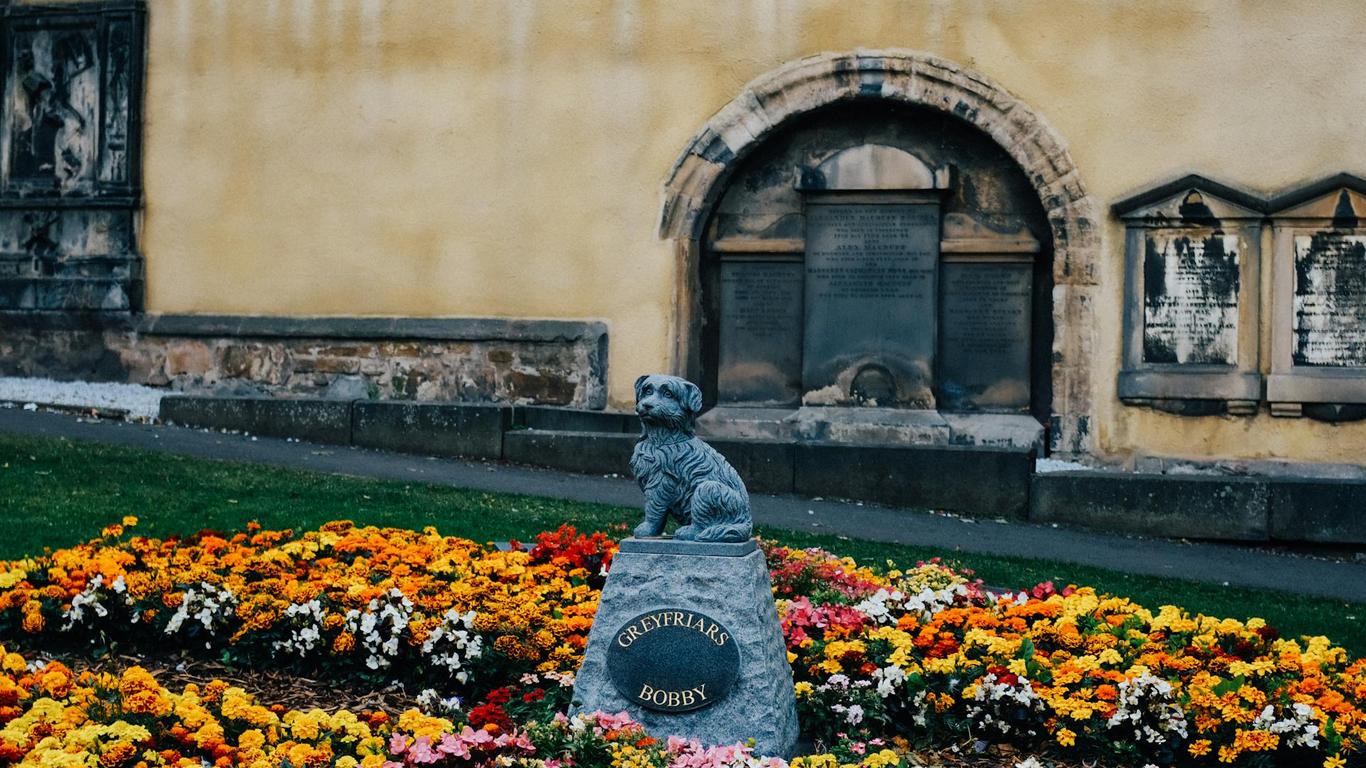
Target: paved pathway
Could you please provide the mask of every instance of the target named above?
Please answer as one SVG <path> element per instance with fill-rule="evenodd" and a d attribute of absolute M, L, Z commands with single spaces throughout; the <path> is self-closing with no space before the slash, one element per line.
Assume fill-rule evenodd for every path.
<path fill-rule="evenodd" d="M 1366 564 L 1240 546 L 1137 538 L 1017 523 L 974 520 L 862 504 L 784 496 L 755 495 L 752 501 L 756 522 L 767 525 L 897 543 L 931 546 L 964 552 L 1052 559 L 1149 575 L 1170 576 L 1238 586 L 1258 587 L 1366 603 Z M 628 478 L 579 475 L 496 463 L 438 459 L 183 428 L 104 421 L 83 421 L 69 415 L 0 408 L 0 432 L 81 439 L 209 458 L 248 461 L 316 471 L 386 479 L 411 480 L 453 486 L 630 506 L 640 504 L 639 492 Z"/>

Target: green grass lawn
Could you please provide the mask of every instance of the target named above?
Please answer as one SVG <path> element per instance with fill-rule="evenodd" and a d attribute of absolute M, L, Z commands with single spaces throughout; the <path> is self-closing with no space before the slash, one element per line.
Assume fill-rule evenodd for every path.
<path fill-rule="evenodd" d="M 139 531 L 147 535 L 186 534 L 202 529 L 235 530 L 254 519 L 267 528 L 309 528 L 334 519 L 351 519 L 358 523 L 407 527 L 435 526 L 440 532 L 484 541 L 526 538 L 568 522 L 583 530 L 604 530 L 619 535 L 640 514 L 637 509 L 288 470 L 253 464 L 198 459 L 83 442 L 0 435 L 0 558 L 14 558 L 80 542 L 96 535 L 101 527 L 131 514 L 140 517 Z M 1135 599 L 1151 608 L 1170 603 L 1211 615 L 1247 618 L 1251 609 L 1287 634 L 1325 634 L 1358 655 L 1366 654 L 1366 605 L 1288 595 L 1272 591 L 1223 587 L 1169 578 L 1142 576 L 1054 561 L 959 553 L 927 547 L 904 546 L 761 527 L 760 534 L 797 546 L 818 546 L 877 565 L 889 559 L 904 564 L 937 556 L 971 569 L 992 586 L 1020 588 L 1043 581 L 1082 584 Z"/>

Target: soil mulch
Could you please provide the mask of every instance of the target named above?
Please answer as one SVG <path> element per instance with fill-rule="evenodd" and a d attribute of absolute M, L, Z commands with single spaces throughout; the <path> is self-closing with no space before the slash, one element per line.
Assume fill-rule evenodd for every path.
<path fill-rule="evenodd" d="M 167 689 L 178 691 L 191 682 L 202 686 L 218 678 L 243 689 L 267 706 L 278 704 L 290 709 L 319 708 L 329 712 L 345 709 L 357 712 L 384 712 L 394 715 L 416 706 L 416 691 L 410 692 L 396 684 L 379 690 L 320 680 L 269 668 L 246 669 L 194 658 L 154 657 L 109 654 L 97 659 L 78 653 L 44 653 L 37 654 L 37 659 L 59 661 L 75 671 L 104 672 L 118 674 L 131 666 L 142 666 Z"/>

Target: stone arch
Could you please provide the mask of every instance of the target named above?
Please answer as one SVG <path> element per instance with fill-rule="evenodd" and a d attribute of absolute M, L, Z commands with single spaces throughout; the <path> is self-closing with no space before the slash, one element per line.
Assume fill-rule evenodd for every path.
<path fill-rule="evenodd" d="M 667 177 L 659 236 L 674 242 L 677 259 L 673 367 L 678 374 L 696 377 L 700 371 L 699 343 L 702 320 L 698 275 L 702 230 L 729 177 L 740 161 L 791 119 L 840 102 L 861 99 L 879 99 L 928 107 L 950 114 L 985 132 L 1010 155 L 1028 177 L 1044 207 L 1053 238 L 1053 271 L 1052 413 L 1049 440 L 1053 450 L 1064 455 L 1089 453 L 1091 446 L 1092 398 L 1089 355 L 1094 348 L 1094 301 L 1099 259 L 1099 243 L 1097 211 L 1062 140 L 1043 118 L 991 79 L 939 58 L 909 50 L 858 51 L 820 54 L 793 61 L 751 81 L 739 95 L 709 119 L 676 160 Z"/>

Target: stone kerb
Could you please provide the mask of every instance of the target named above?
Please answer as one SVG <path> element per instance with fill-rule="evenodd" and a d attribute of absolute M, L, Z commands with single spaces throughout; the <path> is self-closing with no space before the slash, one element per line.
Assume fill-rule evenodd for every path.
<path fill-rule="evenodd" d="M 1014 159 L 1035 186 L 1053 233 L 1054 286 L 1089 287 L 1096 285 L 1099 244 L 1096 206 L 1086 192 L 1064 142 L 1044 119 L 992 80 L 946 60 L 915 51 L 891 49 L 818 54 L 794 61 L 755 79 L 708 121 L 674 162 L 667 179 L 658 236 L 684 243 L 695 241 L 724 185 L 724 179 L 743 157 L 789 119 L 838 102 L 860 98 L 883 99 L 933 108 L 953 115 L 986 132 Z M 1054 304 L 1055 365 L 1067 372 L 1055 371 L 1054 412 L 1060 416 L 1060 428 L 1055 431 L 1055 446 L 1066 452 L 1086 452 L 1089 448 L 1090 372 L 1079 352 L 1093 345 L 1094 325 L 1077 322 L 1092 291 L 1071 290 L 1060 293 Z M 687 300 L 681 302 L 680 330 L 692 327 Z M 696 247 L 682 247 L 678 251 L 682 259 L 696 259 Z M 1069 397 L 1064 392 L 1088 394 Z"/>

